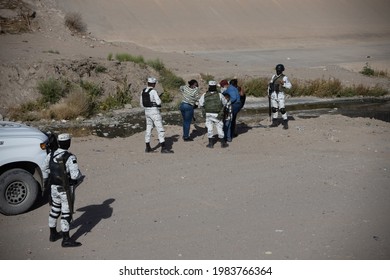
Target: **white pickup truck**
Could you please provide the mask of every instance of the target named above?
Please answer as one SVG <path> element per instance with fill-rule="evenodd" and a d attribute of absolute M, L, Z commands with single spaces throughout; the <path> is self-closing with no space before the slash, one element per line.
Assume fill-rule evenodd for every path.
<path fill-rule="evenodd" d="M 0 121 L 0 213 L 7 215 L 15 215 L 23 213 L 29 210 L 33 205 L 38 197 L 44 190 L 42 167 L 48 151 L 48 136 L 44 133 L 37 129 L 20 123 Z"/>

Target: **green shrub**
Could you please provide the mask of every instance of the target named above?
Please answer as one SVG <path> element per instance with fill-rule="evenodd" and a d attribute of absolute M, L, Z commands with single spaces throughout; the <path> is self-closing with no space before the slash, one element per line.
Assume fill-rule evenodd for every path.
<path fill-rule="evenodd" d="M 166 88 L 168 90 L 175 89 L 177 90 L 181 85 L 185 84 L 185 83 L 184 79 L 175 75 L 171 70 L 167 69 L 164 68 L 160 73 L 161 79 L 161 83 L 165 89 Z"/>
<path fill-rule="evenodd" d="M 109 61 L 112 61 L 113 55 L 112 53 L 109 53 L 107 57 L 108 62 Z"/>
<path fill-rule="evenodd" d="M 123 81 L 121 85 L 117 85 L 116 91 L 115 95 L 109 95 L 105 100 L 101 102 L 99 106 L 101 110 L 106 111 L 112 109 L 114 109 L 123 108 L 125 104 L 127 104 L 131 103 L 132 97 L 131 99 L 131 95 L 130 86 L 132 85 L 127 82 L 127 76 Z"/>
<path fill-rule="evenodd" d="M 285 92 L 291 96 L 310 96 L 323 97 L 321 98 L 328 97 L 336 97 L 341 95 L 343 88 L 340 80 L 336 79 L 327 79 L 329 80 L 321 79 L 317 79 L 315 80 L 311 80 L 303 82 L 296 80 L 292 80 L 293 87 Z"/>
<path fill-rule="evenodd" d="M 375 74 L 374 70 L 370 67 L 368 63 L 365 63 L 367 64 L 363 67 L 362 71 L 359 72 L 362 74 L 368 76 L 373 76 Z"/>
<path fill-rule="evenodd" d="M 358 73 L 360 73 L 366 76 L 371 76 L 384 77 L 388 77 L 388 72 L 386 71 L 380 70 L 376 70 L 372 69 L 370 65 L 367 63 L 366 63 L 362 70 Z"/>
<path fill-rule="evenodd" d="M 118 85 L 117 84 L 116 92 L 116 96 L 115 96 L 119 106 L 122 107 L 126 104 L 131 103 L 131 90 L 130 92 L 131 83 L 128 83 L 127 78 L 126 76 L 122 83 L 122 87 Z"/>
<path fill-rule="evenodd" d="M 93 98 L 97 98 L 101 96 L 103 93 L 103 89 L 101 86 L 94 84 L 90 82 L 86 82 L 82 81 L 80 83 L 81 88 L 87 92 L 87 94 Z"/>
<path fill-rule="evenodd" d="M 314 96 L 323 98 L 326 97 L 332 98 L 333 97 L 342 97 L 365 96 L 383 96 L 389 93 L 387 90 L 378 86 L 371 88 L 363 85 L 343 86 L 340 80 L 336 79 L 331 79 L 327 80 L 323 79 L 316 79 L 302 82 L 296 81 L 292 81 L 293 87 L 287 93 L 293 96 Z"/>
<path fill-rule="evenodd" d="M 364 96 L 368 96 L 377 97 L 386 95 L 388 92 L 387 90 L 382 88 L 382 87 L 377 86 L 373 87 L 373 88 L 361 85 L 356 85 L 358 86 L 353 85 L 355 86 L 347 87 L 343 88 L 340 92 L 340 95 L 337 97 L 343 97 Z"/>
<path fill-rule="evenodd" d="M 95 73 L 104 73 L 108 70 L 107 69 L 105 66 L 99 65 L 95 68 Z"/>
<path fill-rule="evenodd" d="M 99 99 L 103 94 L 104 92 L 102 87 L 89 82 L 80 81 L 80 87 L 86 92 L 87 96 L 89 102 L 88 103 L 87 115 L 89 116 L 94 114 L 98 111 L 100 103 Z"/>
<path fill-rule="evenodd" d="M 130 54 L 124 53 L 118 53 L 120 54 L 116 54 L 115 59 L 121 62 L 125 62 L 128 61 L 133 62 L 137 64 L 145 64 L 145 62 L 143 56 L 134 56 Z"/>
<path fill-rule="evenodd" d="M 154 60 L 148 60 L 146 63 L 146 64 L 154 69 L 158 72 L 164 71 L 165 67 L 163 63 L 160 59 L 156 59 Z"/>
<path fill-rule="evenodd" d="M 321 79 L 302 81 L 295 79 L 291 81 L 292 85 L 292 89 L 284 89 L 285 93 L 292 97 L 303 96 L 314 96 L 322 98 L 364 96 L 383 96 L 389 93 L 387 90 L 378 86 L 372 88 L 361 85 L 353 86 L 343 86 L 340 80 L 336 79 Z M 267 89 L 269 80 L 265 78 L 254 78 L 243 81 L 243 87 L 247 96 L 263 97 L 267 96 Z"/>
<path fill-rule="evenodd" d="M 118 107 L 118 103 L 115 97 L 110 94 L 99 104 L 99 110 L 103 111 L 107 111 L 111 109 L 116 108 Z"/>
<path fill-rule="evenodd" d="M 163 104 L 166 104 L 172 102 L 174 98 L 174 94 L 170 91 L 164 88 L 163 90 L 163 94 L 160 97 Z"/>
<path fill-rule="evenodd" d="M 267 92 L 268 84 L 269 80 L 266 78 L 255 78 L 253 79 L 245 80 L 242 86 L 247 96 L 263 97 L 267 96 Z"/>
<path fill-rule="evenodd" d="M 315 96 L 320 97 L 329 97 L 336 96 L 340 95 L 342 87 L 341 84 L 340 80 L 336 79 L 331 79 L 327 80 L 321 79 L 316 79 L 318 80 L 310 81 L 309 86 L 309 90 L 314 93 Z"/>
<path fill-rule="evenodd" d="M 58 80 L 57 80 L 53 78 L 49 78 L 49 79 L 43 81 L 39 81 L 37 86 L 38 90 L 42 96 L 42 97 L 41 101 L 44 103 L 48 103 L 53 104 L 57 102 L 69 92 L 70 87 L 70 83 L 66 81 Z"/>

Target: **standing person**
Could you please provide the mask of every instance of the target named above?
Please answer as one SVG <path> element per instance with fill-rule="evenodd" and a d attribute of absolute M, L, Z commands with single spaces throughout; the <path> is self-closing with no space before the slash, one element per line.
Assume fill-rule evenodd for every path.
<path fill-rule="evenodd" d="M 238 90 L 240 95 L 241 109 L 244 107 L 246 100 L 246 95 L 244 89 L 240 86 L 238 86 Z"/>
<path fill-rule="evenodd" d="M 225 92 L 229 85 L 229 82 L 226 80 L 221 80 L 219 84 L 218 85 L 220 88 L 220 93 L 224 94 L 223 93 Z"/>
<path fill-rule="evenodd" d="M 146 124 L 145 141 L 146 145 L 145 152 L 147 153 L 154 152 L 150 145 L 151 135 L 154 125 L 156 128 L 158 133 L 158 137 L 161 148 L 161 153 L 174 153 L 166 147 L 165 138 L 165 131 L 163 127 L 161 113 L 160 114 L 161 101 L 160 97 L 155 89 L 157 79 L 153 77 L 149 77 L 147 81 L 147 87 L 143 89 L 140 99 L 140 104 L 145 110 Z"/>
<path fill-rule="evenodd" d="M 208 86 L 209 84 L 208 91 L 202 95 L 199 101 L 199 106 L 203 107 L 205 111 L 206 115 L 206 122 L 205 124 L 207 128 L 207 133 L 209 142 L 207 146 L 209 148 L 213 148 L 214 144 L 213 140 L 214 130 L 214 125 L 216 128 L 218 133 L 218 137 L 221 142 L 221 148 L 229 147 L 224 138 L 223 125 L 223 102 L 224 98 L 222 94 L 217 92 L 217 83 L 214 81 L 209 81 Z"/>
<path fill-rule="evenodd" d="M 193 141 L 193 139 L 189 137 L 191 123 L 194 116 L 194 109 L 197 104 L 199 97 L 199 90 L 198 83 L 195 79 L 188 81 L 188 85 L 180 86 L 180 90 L 182 94 L 182 101 L 180 105 L 180 109 L 183 119 L 183 141 Z"/>
<path fill-rule="evenodd" d="M 58 147 L 56 150 L 52 150 L 46 157 L 44 165 L 44 175 L 51 187 L 51 209 L 49 215 L 48 223 L 50 230 L 50 242 L 54 242 L 62 237 L 62 247 L 77 247 L 82 245 L 81 243 L 76 241 L 70 237 L 69 232 L 72 219 L 74 199 L 74 187 L 78 179 L 82 177 L 81 173 L 79 169 L 76 156 L 68 151 L 71 143 L 71 136 L 67 133 L 58 135 Z M 57 232 L 57 221 L 61 214 L 61 222 L 60 224 L 62 233 Z"/>
<path fill-rule="evenodd" d="M 224 127 L 223 125 L 224 137 L 225 141 L 227 141 L 227 134 L 230 129 L 231 129 L 232 111 L 232 106 L 230 100 L 230 96 L 229 94 L 224 92 L 223 94 L 226 101 L 226 102 L 224 105 L 224 112 L 223 119 Z"/>
<path fill-rule="evenodd" d="M 232 79 L 229 83 L 229 85 L 225 91 L 226 94 L 227 92 L 230 96 L 230 101 L 232 105 L 233 114 L 232 116 L 231 127 L 229 131 L 228 130 L 227 141 L 231 142 L 233 138 L 237 136 L 236 131 L 236 121 L 238 112 L 242 109 L 241 103 L 241 99 L 240 94 L 238 90 L 238 83 L 237 79 Z"/>
<path fill-rule="evenodd" d="M 287 76 L 283 74 L 285 68 L 283 64 L 277 64 L 275 68 L 276 72 L 272 77 L 268 87 L 268 91 L 269 97 L 271 101 L 272 119 L 272 123 L 270 127 L 278 127 L 278 112 L 282 113 L 282 121 L 283 129 L 288 129 L 288 118 L 285 106 L 285 95 L 283 91 L 283 88 L 291 89 L 292 85 Z"/>

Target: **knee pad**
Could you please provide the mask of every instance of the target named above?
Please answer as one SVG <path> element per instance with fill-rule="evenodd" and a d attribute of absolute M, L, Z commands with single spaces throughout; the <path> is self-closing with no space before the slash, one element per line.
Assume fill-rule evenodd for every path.
<path fill-rule="evenodd" d="M 272 112 L 275 113 L 279 110 L 275 107 L 272 107 Z"/>
<path fill-rule="evenodd" d="M 285 108 L 281 108 L 280 111 L 283 115 L 284 114 L 286 113 L 286 109 Z"/>

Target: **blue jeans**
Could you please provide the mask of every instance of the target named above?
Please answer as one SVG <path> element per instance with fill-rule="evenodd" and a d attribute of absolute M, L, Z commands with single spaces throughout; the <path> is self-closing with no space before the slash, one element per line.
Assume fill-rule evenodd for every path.
<path fill-rule="evenodd" d="M 238 101 L 232 104 L 232 118 L 230 131 L 228 132 L 231 139 L 233 138 L 236 132 L 236 121 L 238 112 L 241 110 L 242 106 L 241 107 L 241 102 Z"/>
<path fill-rule="evenodd" d="M 194 109 L 192 105 L 188 104 L 189 103 L 182 102 L 180 105 L 180 109 L 183 119 L 183 138 L 188 138 L 190 133 L 190 127 L 193 117 L 194 113 Z"/>
<path fill-rule="evenodd" d="M 224 120 L 224 124 L 223 128 L 224 134 L 224 139 L 229 142 L 233 141 L 232 140 L 230 133 L 231 127 L 231 120 Z"/>

